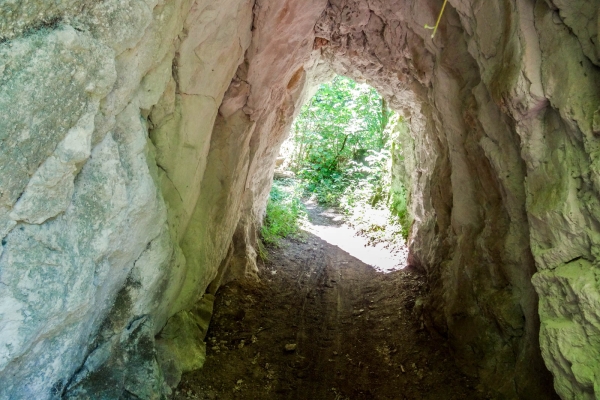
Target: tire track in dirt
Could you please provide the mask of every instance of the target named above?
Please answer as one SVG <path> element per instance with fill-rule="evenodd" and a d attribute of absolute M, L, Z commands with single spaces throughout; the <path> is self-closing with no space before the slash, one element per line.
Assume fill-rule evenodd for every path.
<path fill-rule="evenodd" d="M 280 248 L 270 249 L 269 260 L 260 266 L 260 282 L 233 282 L 221 288 L 217 294 L 213 319 L 207 338 L 207 359 L 203 370 L 185 374 L 172 399 L 230 399 L 359 400 L 363 399 L 386 400 L 456 400 L 488 398 L 477 387 L 478 382 L 459 373 L 448 348 L 440 337 L 433 338 L 423 328 L 414 304 L 426 291 L 425 277 L 415 271 L 401 270 L 384 274 L 312 234 L 306 233 L 304 239 L 285 239 Z M 286 344 L 296 344 L 295 351 L 285 351 Z"/>

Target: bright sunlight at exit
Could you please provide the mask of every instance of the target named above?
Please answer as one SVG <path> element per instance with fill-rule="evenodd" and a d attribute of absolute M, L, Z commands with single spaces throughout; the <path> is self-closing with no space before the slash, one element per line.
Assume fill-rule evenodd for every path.
<path fill-rule="evenodd" d="M 406 264 L 407 249 L 405 244 L 410 226 L 407 210 L 408 193 L 402 159 L 404 155 L 396 139 L 408 130 L 404 120 L 390 109 L 386 101 L 371 86 L 337 75 L 331 82 L 321 85 L 315 95 L 303 106 L 292 127 L 289 139 L 283 144 L 277 163 L 274 180 L 261 233 L 264 244 L 268 246 L 278 246 L 283 238 L 290 236 L 302 241 L 302 230 L 310 232 L 343 249 L 355 257 L 379 270 L 390 271 L 403 268 Z"/>

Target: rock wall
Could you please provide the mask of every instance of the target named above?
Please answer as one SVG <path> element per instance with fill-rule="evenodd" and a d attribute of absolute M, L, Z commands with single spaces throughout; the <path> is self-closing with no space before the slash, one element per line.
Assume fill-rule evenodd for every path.
<path fill-rule="evenodd" d="M 404 112 L 411 134 L 396 148 L 407 165 L 397 171 L 411 171 L 411 207 L 414 220 L 411 233 L 411 264 L 426 269 L 433 289 L 428 300 L 429 324 L 449 340 L 464 371 L 479 375 L 485 385 L 495 389 L 498 398 L 552 398 L 548 376 L 539 354 L 554 377 L 554 388 L 564 398 L 594 398 L 598 396 L 597 302 L 599 291 L 597 280 L 598 185 L 597 158 L 598 61 L 598 2 L 526 1 L 487 2 L 450 0 L 435 41 L 422 26 L 434 23 L 442 2 L 332 1 L 317 26 L 317 36 L 328 43 L 323 52 L 336 71 L 369 81 L 390 99 L 390 103 Z"/>
<path fill-rule="evenodd" d="M 536 295 L 530 279 L 536 268 L 528 246 L 529 234 L 525 208 L 524 167 L 520 157 L 519 141 L 509 118 L 493 100 L 482 76 L 484 69 L 476 61 L 480 56 L 471 50 L 480 38 L 470 36 L 464 25 L 471 20 L 461 17 L 451 5 L 444 14 L 444 21 L 434 41 L 422 26 L 435 20 L 439 9 L 434 2 L 411 5 L 407 2 L 393 5 L 381 2 L 330 2 L 330 7 L 317 26 L 317 35 L 329 41 L 324 53 L 336 70 L 367 81 L 381 91 L 395 108 L 402 111 L 410 131 L 396 148 L 405 161 L 411 195 L 412 226 L 410 242 L 410 263 L 427 271 L 431 287 L 431 295 L 427 302 L 428 324 L 451 342 L 459 364 L 466 372 L 480 377 L 484 385 L 494 390 L 498 398 L 552 398 L 550 379 L 541 359 L 538 342 L 538 324 Z"/>
<path fill-rule="evenodd" d="M 270 184 L 273 157 L 283 139 L 305 85 L 304 63 L 311 55 L 314 23 L 326 4 L 322 1 L 305 11 L 299 4 L 283 3 L 277 7 L 239 0 L 211 4 L 207 1 L 105 1 L 101 2 L 73 1 L 49 4 L 37 1 L 3 3 L 0 7 L 1 31 L 0 105 L 4 111 L 0 120 L 0 237 L 0 398 L 116 398 L 133 395 L 142 398 L 157 398 L 170 391 L 163 383 L 175 385 L 181 372 L 201 366 L 204 348 L 200 343 L 210 311 L 210 295 L 198 303 L 212 281 L 209 292 L 228 279 L 253 274 L 255 230 Z"/>
<path fill-rule="evenodd" d="M 216 253 L 200 271 L 194 259 L 187 263 L 183 239 L 198 199 L 206 167 L 214 122 L 223 97 L 250 43 L 253 2 L 231 1 L 215 5 L 208 1 L 107 1 L 70 1 L 50 4 L 42 1 L 4 2 L 0 7 L 1 32 L 0 102 L 3 112 L 0 121 L 0 234 L 2 238 L 0 274 L 0 399 L 73 397 L 118 398 L 127 393 L 143 398 L 155 398 L 169 389 L 162 387 L 162 372 L 154 352 L 154 338 L 171 316 L 195 302 L 215 275 L 220 261 Z"/>
<path fill-rule="evenodd" d="M 252 277 L 256 267 L 256 228 L 263 214 L 277 152 L 298 109 L 313 86 L 332 71 L 369 82 L 384 95 L 407 122 L 396 146 L 399 178 L 410 191 L 410 263 L 427 272 L 431 290 L 423 315 L 430 329 L 449 339 L 462 370 L 479 377 L 497 398 L 554 399 L 551 381 L 561 398 L 596 398 L 600 373 L 598 258 L 600 171 L 597 148 L 600 129 L 598 1 L 508 0 L 502 2 L 449 0 L 435 40 L 423 26 L 435 22 L 443 1 L 325 0 L 290 1 L 228 0 L 216 3 L 205 0 L 52 1 L 26 0 L 0 3 L 0 275 L 0 399 L 37 398 L 162 398 L 183 372 L 202 366 L 204 337 L 215 291 L 228 280 Z"/>

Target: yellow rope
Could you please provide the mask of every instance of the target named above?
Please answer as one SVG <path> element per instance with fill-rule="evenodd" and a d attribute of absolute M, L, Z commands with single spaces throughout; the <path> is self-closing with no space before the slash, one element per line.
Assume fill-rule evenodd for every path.
<path fill-rule="evenodd" d="M 430 27 L 430 26 L 426 24 L 424 27 L 427 29 L 433 29 L 433 34 L 432 32 L 431 38 L 433 39 L 436 33 L 443 14 L 445 8 L 448 0 L 445 0 L 443 4 L 442 8 L 440 12 L 436 23 L 434 27 Z"/>

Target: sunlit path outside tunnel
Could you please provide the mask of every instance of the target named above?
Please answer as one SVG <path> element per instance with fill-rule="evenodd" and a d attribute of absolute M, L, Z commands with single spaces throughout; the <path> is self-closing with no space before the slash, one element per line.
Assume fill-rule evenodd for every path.
<path fill-rule="evenodd" d="M 313 201 L 308 200 L 305 203 L 308 212 L 311 217 L 302 227 L 307 231 L 319 237 L 325 241 L 340 248 L 354 257 L 359 260 L 381 272 L 387 273 L 405 268 L 407 260 L 408 250 L 405 245 L 399 248 L 388 246 L 384 243 L 379 243 L 375 245 L 370 245 L 366 237 L 358 235 L 356 231 L 345 222 L 343 216 L 338 213 L 333 208 L 324 208 L 320 207 Z M 385 216 L 379 216 L 380 218 L 385 219 Z M 378 216 L 373 215 L 374 219 Z"/>

